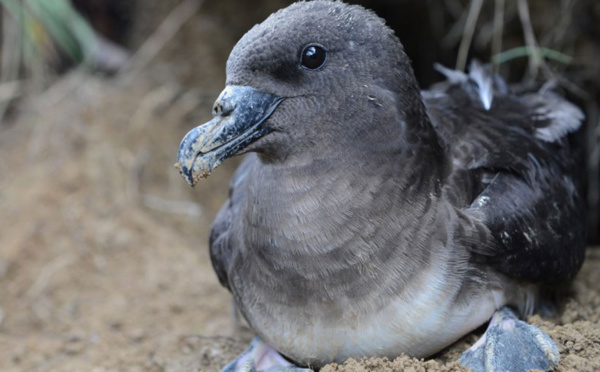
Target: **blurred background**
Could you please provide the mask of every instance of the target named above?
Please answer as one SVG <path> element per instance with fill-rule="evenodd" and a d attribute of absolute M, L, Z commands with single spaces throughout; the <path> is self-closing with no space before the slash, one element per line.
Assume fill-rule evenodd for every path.
<path fill-rule="evenodd" d="M 239 331 L 231 320 L 229 294 L 218 285 L 208 259 L 207 238 L 212 219 L 227 195 L 227 184 L 237 161 L 229 161 L 192 191 L 173 167 L 179 141 L 190 128 L 210 119 L 212 103 L 223 88 L 225 60 L 234 44 L 249 28 L 291 0 L 1 0 L 0 57 L 0 371 L 102 370 L 176 371 L 192 365 L 210 369 L 228 359 L 225 351 L 238 352 L 250 335 Z M 349 2 L 364 5 L 384 17 L 402 41 L 423 89 L 443 78 L 432 69 L 435 62 L 462 70 L 473 57 L 492 63 L 497 72 L 522 88 L 555 79 L 562 92 L 586 111 L 586 124 L 577 140 L 586 153 L 588 218 L 590 245 L 600 242 L 600 62 L 600 2 L 591 0 L 366 0 Z"/>

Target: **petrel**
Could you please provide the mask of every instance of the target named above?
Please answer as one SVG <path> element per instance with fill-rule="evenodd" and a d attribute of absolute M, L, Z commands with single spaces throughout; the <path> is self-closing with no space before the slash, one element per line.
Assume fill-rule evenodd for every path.
<path fill-rule="evenodd" d="M 583 116 L 580 110 L 546 86 L 537 91 L 516 93 L 484 65 L 473 63 L 468 74 L 439 67 L 447 80 L 421 93 L 403 46 L 383 20 L 362 7 L 335 1 L 298 2 L 272 15 L 245 34 L 232 51 L 227 62 L 227 86 L 215 102 L 211 121 L 190 131 L 180 143 L 177 167 L 192 187 L 228 157 L 248 153 L 233 177 L 228 198 L 215 220 L 210 237 L 210 256 L 219 281 L 232 292 L 236 306 L 258 336 L 249 348 L 224 371 L 295 371 L 360 357 L 430 356 L 489 321 L 488 329 L 480 340 L 462 355 L 460 362 L 475 371 L 525 371 L 532 368 L 547 370 L 558 364 L 558 349 L 548 335 L 519 319 L 533 313 L 544 296 L 571 281 L 583 263 L 585 242 L 585 213 L 580 192 L 578 149 L 570 145 L 569 134 L 579 129 Z"/>

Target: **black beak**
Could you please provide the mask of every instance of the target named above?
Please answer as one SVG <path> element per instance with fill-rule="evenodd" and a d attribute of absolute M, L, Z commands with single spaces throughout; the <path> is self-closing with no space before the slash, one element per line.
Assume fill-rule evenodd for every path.
<path fill-rule="evenodd" d="M 225 159 L 235 155 L 257 139 L 272 131 L 264 124 L 268 117 L 272 114 L 283 99 L 274 95 L 258 91 L 251 87 L 245 86 L 227 86 L 216 101 L 213 107 L 213 113 L 216 117 L 209 122 L 193 129 L 184 137 L 179 147 L 177 167 L 182 175 L 191 186 L 195 185 L 200 178 L 205 178 Z"/>

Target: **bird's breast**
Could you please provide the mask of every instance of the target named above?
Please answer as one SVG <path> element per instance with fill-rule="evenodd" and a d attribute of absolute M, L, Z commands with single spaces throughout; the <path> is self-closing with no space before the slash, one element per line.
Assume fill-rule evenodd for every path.
<path fill-rule="evenodd" d="M 299 363 L 318 367 L 331 362 L 341 362 L 349 358 L 358 358 L 367 356 L 396 357 L 403 353 L 415 357 L 428 356 L 442 349 L 485 322 L 490 318 L 501 300 L 501 295 L 491 290 L 483 290 L 470 295 L 469 301 L 455 301 L 461 283 L 452 280 L 451 268 L 437 262 L 425 267 L 409 285 L 398 292 L 380 291 L 377 297 L 368 296 L 368 301 L 359 297 L 351 298 L 338 288 L 323 288 L 329 293 L 320 300 L 299 299 L 290 303 L 281 300 L 277 293 L 260 293 L 253 291 L 234 292 L 244 314 L 251 326 L 264 340 L 286 356 Z"/>
<path fill-rule="evenodd" d="M 418 357 L 431 355 L 489 319 L 498 303 L 486 285 L 472 286 L 465 301 L 465 283 L 470 280 L 469 253 L 453 243 L 457 220 L 449 203 L 440 203 L 432 193 L 412 192 L 393 182 L 378 181 L 376 175 L 361 183 L 333 172 L 317 177 L 283 177 L 279 174 L 262 174 L 257 171 L 252 177 L 276 179 L 277 188 L 270 189 L 258 181 L 250 183 L 249 193 L 253 196 L 234 222 L 231 231 L 244 231 L 229 242 L 235 248 L 228 271 L 229 284 L 238 307 L 251 326 L 267 343 L 297 362 L 317 366 L 351 357 L 374 356 L 394 357 L 403 353 Z"/>

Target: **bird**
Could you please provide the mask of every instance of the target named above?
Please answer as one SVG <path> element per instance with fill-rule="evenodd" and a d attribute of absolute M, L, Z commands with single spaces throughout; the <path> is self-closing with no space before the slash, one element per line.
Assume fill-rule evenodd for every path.
<path fill-rule="evenodd" d="M 547 84 L 530 91 L 516 91 L 486 65 L 473 61 L 468 73 L 437 66 L 446 79 L 421 92 L 409 59 L 394 32 L 375 13 L 360 6 L 323 0 L 293 3 L 249 30 L 234 47 L 226 63 L 226 87 L 213 105 L 213 120 L 190 131 L 179 144 L 177 168 L 192 187 L 229 157 L 245 155 L 231 181 L 228 198 L 212 224 L 209 246 L 212 265 L 221 284 L 232 292 L 235 305 L 257 335 L 248 349 L 222 371 L 306 371 L 349 358 L 411 356 L 421 358 L 433 355 L 484 324 L 490 322 L 481 339 L 461 355 L 460 362 L 474 371 L 525 371 L 533 368 L 548 370 L 559 363 L 558 347 L 547 334 L 522 320 L 573 279 L 583 263 L 585 246 L 585 210 L 581 191 L 580 152 L 571 139 L 584 118 L 582 112 Z"/>

